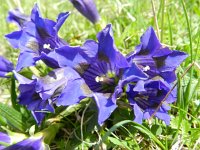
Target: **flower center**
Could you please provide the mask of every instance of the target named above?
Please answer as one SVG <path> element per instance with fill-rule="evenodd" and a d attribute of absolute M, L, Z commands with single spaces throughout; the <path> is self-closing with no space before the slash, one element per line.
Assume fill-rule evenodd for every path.
<path fill-rule="evenodd" d="M 104 76 L 97 76 L 95 79 L 95 80 L 97 83 L 106 84 L 110 84 L 114 83 L 114 79 Z"/>
<path fill-rule="evenodd" d="M 114 91 L 115 87 L 118 82 L 118 71 L 115 67 L 110 64 L 103 61 L 102 62 L 98 62 L 90 65 L 87 69 L 83 74 L 82 76 L 89 87 L 93 92 L 110 93 L 111 93 Z"/>

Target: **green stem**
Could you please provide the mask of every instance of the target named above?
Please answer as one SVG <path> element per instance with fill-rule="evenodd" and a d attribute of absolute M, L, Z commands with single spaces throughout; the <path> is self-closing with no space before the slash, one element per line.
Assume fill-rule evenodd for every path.
<path fill-rule="evenodd" d="M 16 91 L 15 78 L 13 74 L 11 77 L 11 90 L 10 88 L 11 92 L 10 90 L 11 95 L 11 99 L 12 105 L 13 108 L 19 111 L 19 106 L 17 102 L 17 98 Z"/>
<path fill-rule="evenodd" d="M 169 13 L 167 13 L 168 22 L 169 34 L 170 39 L 169 37 L 170 41 L 170 45 L 173 46 L 173 42 L 172 29 L 171 24 L 170 17 Z"/>
<path fill-rule="evenodd" d="M 190 25 L 188 16 L 185 4 L 184 0 L 181 0 L 182 5 L 184 10 L 185 18 L 186 16 L 186 21 L 188 29 L 188 33 L 190 42 L 190 49 L 191 59 L 191 63 L 193 60 L 193 56 L 192 45 L 192 41 L 191 30 L 191 26 Z"/>
<path fill-rule="evenodd" d="M 157 21 L 157 17 L 155 11 L 155 7 L 154 2 L 155 1 L 151 0 L 152 8 L 154 19 L 156 27 L 158 39 L 160 39 L 159 30 L 158 22 Z"/>
<path fill-rule="evenodd" d="M 182 5 L 183 7 L 184 13 L 186 20 L 188 31 L 189 38 L 190 44 L 190 53 L 191 57 L 189 58 L 191 58 L 191 62 L 193 62 L 193 52 L 192 41 L 191 28 L 187 12 L 184 0 L 181 0 Z M 193 72 L 193 66 L 191 69 L 190 75 L 190 79 L 186 89 L 185 96 L 185 104 L 184 102 L 185 106 L 185 110 L 188 111 L 189 99 L 190 101 L 191 93 L 192 78 Z M 186 118 L 186 113 L 185 116 Z"/>
<path fill-rule="evenodd" d="M 164 18 L 165 4 L 165 0 L 162 0 L 162 14 L 161 27 L 161 42 L 163 42 L 164 28 Z"/>

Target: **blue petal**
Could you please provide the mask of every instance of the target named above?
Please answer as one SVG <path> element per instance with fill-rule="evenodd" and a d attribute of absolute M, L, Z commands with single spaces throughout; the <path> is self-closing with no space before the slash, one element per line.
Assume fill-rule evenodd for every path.
<path fill-rule="evenodd" d="M 85 40 L 87 41 L 83 44 L 82 48 L 85 54 L 90 58 L 95 58 L 97 56 L 98 48 L 98 43 L 96 41 L 92 40 Z"/>
<path fill-rule="evenodd" d="M 12 46 L 14 48 L 19 48 L 19 39 L 20 39 L 23 32 L 21 31 L 17 31 L 13 32 L 9 34 L 5 35 L 6 38 Z"/>
<path fill-rule="evenodd" d="M 35 4 L 31 12 L 31 19 L 34 23 L 36 17 L 41 17 L 41 14 L 39 8 L 37 4 Z"/>
<path fill-rule="evenodd" d="M 64 12 L 66 13 L 61 13 L 58 15 L 57 22 L 55 26 L 55 30 L 58 32 L 60 28 L 65 21 L 68 17 L 70 14 L 69 12 Z"/>
<path fill-rule="evenodd" d="M 85 82 L 79 75 L 76 71 L 71 68 L 67 67 L 66 69 L 65 67 L 65 77 L 67 82 L 66 83 L 64 86 L 64 88 L 59 96 L 56 101 L 56 105 L 58 106 L 62 105 L 64 106 L 76 104 L 81 100 L 89 96 L 90 97 L 92 93 L 89 88 L 86 84 Z"/>
<path fill-rule="evenodd" d="M 170 117 L 167 112 L 168 111 L 164 111 L 160 109 L 161 110 L 158 110 L 155 114 L 156 117 L 164 121 L 166 125 L 169 125 L 170 123 Z M 155 111 L 156 110 L 149 109 L 147 110 L 145 110 L 144 115 L 144 119 L 149 119 L 151 116 Z"/>
<path fill-rule="evenodd" d="M 142 124 L 143 118 L 143 111 L 141 109 L 131 97 L 128 97 L 129 102 L 132 107 L 132 110 L 133 108 L 135 119 L 134 117 L 134 122 L 137 122 L 138 124 Z"/>
<path fill-rule="evenodd" d="M 51 103 L 50 105 L 48 101 L 40 100 L 42 99 L 36 101 L 32 101 L 29 105 L 28 109 L 31 110 L 32 110 L 32 114 L 37 124 L 40 125 L 42 122 L 46 114 L 47 113 L 52 112 L 53 114 L 54 110 L 54 109 Z"/>
<path fill-rule="evenodd" d="M 143 80 L 139 80 L 136 84 L 134 88 L 133 87 L 133 91 L 138 92 L 146 91 L 144 87 L 145 82 Z"/>
<path fill-rule="evenodd" d="M 6 78 L 6 74 L 9 72 L 11 72 L 14 68 L 13 64 L 8 60 L 5 58 L 1 56 L 0 57 L 0 77 Z"/>
<path fill-rule="evenodd" d="M 160 76 L 164 79 L 169 83 L 171 83 L 175 81 L 176 79 L 176 75 L 175 70 L 173 71 L 168 71 L 162 72 L 161 71 Z"/>
<path fill-rule="evenodd" d="M 104 94 L 100 93 L 94 93 L 94 99 L 96 102 L 96 104 L 98 108 L 98 121 L 99 125 L 102 125 L 106 119 L 108 119 L 111 114 L 117 107 L 117 105 L 113 103 L 110 97 Z"/>
<path fill-rule="evenodd" d="M 16 69 L 17 72 L 21 70 L 26 67 L 33 66 L 35 65 L 37 58 L 37 54 L 35 52 L 29 51 L 23 51 L 25 52 L 21 52 L 19 56 L 17 64 Z"/>
<path fill-rule="evenodd" d="M 0 142 L 11 143 L 11 139 L 10 138 L 7 134 L 0 132 Z"/>
<path fill-rule="evenodd" d="M 114 43 L 113 35 L 112 31 L 112 27 L 111 24 L 108 24 L 102 31 L 97 34 L 97 38 L 99 42 L 98 52 L 98 56 L 100 60 L 105 60 L 103 61 L 109 62 L 109 61 L 115 64 L 118 68 L 122 68 L 129 67 L 129 65 L 126 59 L 117 49 Z"/>
<path fill-rule="evenodd" d="M 80 102 L 80 100 L 81 100 L 87 97 L 92 93 L 83 80 L 84 79 L 77 79 L 75 80 L 69 80 L 67 83 L 67 84 L 60 95 L 57 99 L 56 104 L 58 106 L 67 106 L 76 104 Z"/>
<path fill-rule="evenodd" d="M 20 11 L 19 9 L 14 9 L 16 10 L 9 11 L 7 19 L 8 22 L 13 22 L 17 24 L 20 28 L 23 27 L 24 22 L 31 20 L 30 19 L 30 18 L 21 12 Z"/>
<path fill-rule="evenodd" d="M 77 47 L 68 46 L 64 46 L 56 49 L 55 52 L 56 52 L 59 65 L 61 67 L 69 66 L 75 68 L 81 64 L 85 64 L 86 65 L 90 63 L 94 58 L 97 50 L 97 46 L 95 42 L 91 41 L 86 41 L 86 42 L 82 47 L 76 46 Z M 89 46 L 89 50 L 88 48 Z M 90 47 L 91 46 L 93 47 Z"/>
<path fill-rule="evenodd" d="M 40 58 L 48 67 L 55 68 L 59 68 L 59 66 L 58 61 L 56 56 L 57 56 L 55 52 L 56 51 L 52 51 L 47 54 L 43 52 L 41 52 Z"/>
<path fill-rule="evenodd" d="M 58 61 L 60 67 L 67 67 L 65 66 L 76 67 L 79 63 L 83 63 L 87 62 L 84 57 L 82 57 L 80 53 L 81 53 L 82 49 L 79 47 L 63 46 L 63 47 L 56 49 L 55 52 L 57 53 Z"/>
<path fill-rule="evenodd" d="M 147 53 L 152 54 L 155 50 L 160 48 L 161 46 L 161 45 L 157 37 L 153 28 L 151 27 L 149 27 L 146 31 L 141 37 L 140 42 L 141 40 L 142 47 L 141 51 L 138 53 L 142 54 L 140 53 L 144 54 Z"/>
<path fill-rule="evenodd" d="M 15 71 L 13 71 L 14 74 L 16 79 L 17 79 L 20 84 L 33 84 L 31 83 L 35 82 L 35 80 L 31 80 L 21 75 Z"/>
<path fill-rule="evenodd" d="M 44 150 L 45 148 L 45 146 L 42 140 L 42 138 L 29 138 L 27 139 L 26 139 L 22 141 L 10 146 L 5 148 L 4 150 Z"/>
<path fill-rule="evenodd" d="M 135 103 L 133 104 L 134 116 L 135 114 L 134 122 L 136 122 L 140 124 L 142 124 L 143 116 L 143 112 L 139 106 Z"/>
<path fill-rule="evenodd" d="M 163 72 L 164 71 L 172 71 L 178 67 L 188 56 L 187 54 L 183 52 L 177 51 L 174 50 L 171 54 L 168 55 L 164 62 L 165 62 L 165 66 L 164 64 L 163 66 L 158 69 Z"/>
<path fill-rule="evenodd" d="M 138 68 L 135 64 L 136 63 L 132 63 L 132 66 L 129 68 L 128 68 L 124 71 L 122 79 L 125 80 L 127 81 L 125 82 L 131 82 L 140 80 L 144 80 L 148 78 L 148 77 L 145 73 L 141 71 L 142 70 Z"/>
<path fill-rule="evenodd" d="M 167 56 L 172 53 L 172 49 L 171 51 L 168 47 L 164 47 L 166 48 L 157 49 L 152 55 L 154 58 L 159 57 Z"/>

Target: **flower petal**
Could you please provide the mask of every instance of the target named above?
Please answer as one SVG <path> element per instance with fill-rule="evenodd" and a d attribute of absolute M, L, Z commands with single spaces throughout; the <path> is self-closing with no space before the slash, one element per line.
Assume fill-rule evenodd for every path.
<path fill-rule="evenodd" d="M 161 45 L 157 37 L 153 28 L 151 27 L 149 27 L 143 35 L 142 35 L 140 40 L 142 45 L 142 50 L 141 48 L 140 55 L 141 53 L 143 54 L 147 53 L 152 54 L 155 50 L 160 48 L 161 46 Z"/>
<path fill-rule="evenodd" d="M 61 13 L 58 15 L 57 22 L 55 26 L 55 30 L 58 32 L 60 28 L 65 21 L 68 17 L 70 14 L 69 12 L 64 12 L 66 13 Z"/>
<path fill-rule="evenodd" d="M 98 93 L 94 93 L 94 99 L 96 102 L 96 103 L 98 110 L 98 121 L 99 125 L 102 125 L 106 119 L 108 119 L 112 112 L 116 109 L 117 105 L 112 102 L 111 98 L 105 95 L 106 94 Z"/>
<path fill-rule="evenodd" d="M 26 67 L 33 66 L 35 65 L 37 58 L 37 54 L 31 51 L 23 51 L 25 52 L 21 52 L 18 58 L 17 67 L 16 65 L 16 70 L 17 72 L 21 70 Z"/>
<path fill-rule="evenodd" d="M 14 69 L 13 63 L 8 60 L 5 58 L 1 56 L 0 57 L 0 77 L 7 78 L 6 74 L 10 72 Z"/>
<path fill-rule="evenodd" d="M 5 150 L 44 150 L 45 148 L 45 146 L 43 142 L 42 143 L 42 138 L 30 138 L 26 139 L 22 141 L 10 146 L 5 148 Z"/>
<path fill-rule="evenodd" d="M 160 68 L 158 69 L 161 70 L 162 72 L 165 71 L 172 71 L 178 67 L 188 56 L 187 54 L 183 52 L 177 51 L 174 50 L 171 54 L 169 54 L 165 60 L 165 65 L 164 65 Z"/>
<path fill-rule="evenodd" d="M 129 67 L 129 65 L 126 59 L 117 49 L 114 43 L 113 35 L 112 31 L 112 27 L 111 24 L 108 24 L 102 31 L 97 34 L 97 38 L 99 42 L 98 52 L 98 56 L 100 60 L 105 60 L 103 61 L 109 62 L 109 61 L 115 64 L 116 64 L 116 66 L 120 68 Z"/>
<path fill-rule="evenodd" d="M 28 21 L 31 19 L 29 17 L 21 12 L 20 11 L 19 9 L 14 9 L 16 10 L 9 11 L 7 19 L 8 22 L 13 22 L 17 24 L 20 28 L 23 27 L 24 22 Z"/>
<path fill-rule="evenodd" d="M 12 46 L 14 48 L 19 48 L 19 39 L 20 39 L 23 32 L 21 31 L 17 31 L 13 32 L 9 34 L 5 35 L 6 38 Z"/>

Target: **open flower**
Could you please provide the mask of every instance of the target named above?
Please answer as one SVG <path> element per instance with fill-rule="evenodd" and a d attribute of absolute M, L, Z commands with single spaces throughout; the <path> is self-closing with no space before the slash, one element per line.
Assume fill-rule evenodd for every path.
<path fill-rule="evenodd" d="M 175 70 L 187 57 L 186 53 L 174 50 L 171 50 L 167 47 L 163 47 L 156 36 L 156 35 L 152 27 L 149 27 L 145 33 L 144 33 L 140 39 L 141 43 L 137 47 L 136 45 L 135 51 L 131 52 L 127 57 L 127 60 L 132 63 L 133 62 L 137 64 L 142 70 L 152 78 L 156 76 L 160 76 L 165 80 L 170 83 L 176 80 Z"/>
<path fill-rule="evenodd" d="M 76 71 L 71 68 L 67 67 L 66 68 L 62 68 L 56 69 L 51 72 L 46 76 L 41 78 L 38 78 L 34 77 L 33 80 L 28 79 L 14 71 L 15 76 L 19 82 L 20 83 L 19 88 L 20 94 L 18 98 L 19 99 L 19 103 L 26 106 L 29 110 L 31 110 L 34 117 L 37 123 L 40 124 L 45 116 L 46 113 L 50 112 L 54 112 L 54 109 L 53 104 L 55 104 L 59 106 L 62 105 L 66 106 L 78 103 L 80 100 L 86 97 L 90 94 L 85 85 L 85 83 L 83 80 Z"/>
<path fill-rule="evenodd" d="M 171 87 L 167 82 L 163 81 L 163 79 L 152 79 L 144 81 L 140 80 L 136 85 L 132 84 L 128 84 L 127 87 L 127 95 L 129 102 L 133 109 L 135 117 L 134 121 L 141 124 L 143 119 L 149 119 L 154 112 L 155 116 L 160 119 L 164 121 L 168 126 L 170 122 L 170 116 L 168 115 L 168 111 L 170 108 L 167 104 L 174 102 L 176 99 L 176 94 L 175 90 L 170 93 L 166 100 L 158 110 L 155 114 L 155 112 L 157 108 L 161 102 L 165 97 L 169 91 L 170 91 Z"/>
<path fill-rule="evenodd" d="M 66 19 L 69 15 L 69 13 L 68 12 L 64 13 L 60 13 L 57 19 L 57 22 L 48 19 L 44 19 L 42 18 L 38 8 L 37 3 L 32 10 L 30 18 L 30 21 L 26 21 L 23 25 L 22 29 L 19 31 L 15 31 L 5 36 L 14 48 L 19 48 L 21 52 L 20 53 L 18 60 L 17 66 L 16 67 L 16 71 L 20 71 L 22 68 L 35 65 L 36 61 L 41 60 L 42 60 L 49 66 L 53 68 L 57 68 L 58 66 L 56 59 L 54 56 L 54 49 L 68 44 L 65 42 L 60 38 L 59 38 L 57 34 L 60 28 Z"/>
<path fill-rule="evenodd" d="M 5 58 L 1 56 L 0 57 L 0 77 L 4 78 L 8 78 L 9 77 L 5 75 L 8 73 L 13 71 L 11 70 L 15 70 L 14 69 L 13 63 L 12 63 L 8 60 Z"/>
<path fill-rule="evenodd" d="M 18 25 L 19 28 L 22 28 L 25 22 L 30 21 L 30 17 L 24 14 L 18 9 L 14 9 L 14 10 L 8 12 L 7 22 L 8 21 L 9 22 L 13 22 Z"/>
<path fill-rule="evenodd" d="M 77 10 L 84 16 L 93 23 L 96 23 L 99 19 L 99 15 L 95 4 L 93 0 L 70 0 L 70 1 Z"/>
<path fill-rule="evenodd" d="M 41 123 L 44 117 L 46 112 L 54 112 L 54 109 L 52 105 L 52 102 L 47 100 L 48 99 L 42 99 L 39 94 L 36 90 L 37 79 L 31 80 L 21 75 L 14 71 L 15 76 L 19 83 L 19 87 L 20 94 L 18 98 L 19 99 L 19 103 L 26 106 L 27 108 L 27 109 L 31 110 L 32 113 L 35 119 L 38 124 L 42 124 Z"/>
<path fill-rule="evenodd" d="M 137 81 L 141 79 L 145 79 L 148 77 L 135 65 L 129 66 L 129 65 L 126 59 L 117 49 L 114 43 L 112 28 L 111 24 L 109 24 L 100 32 L 99 32 L 97 36 L 98 42 L 93 41 L 89 40 L 81 47 L 73 47 L 67 46 L 68 52 L 70 53 L 65 53 L 66 49 L 57 49 L 56 52 L 58 58 L 60 67 L 69 66 L 69 65 L 79 72 L 80 76 L 82 77 L 89 88 L 93 93 L 93 98 L 96 102 L 99 111 L 98 114 L 98 122 L 101 126 L 103 123 L 111 114 L 117 107 L 116 101 L 121 95 L 123 91 L 123 87 L 129 82 Z M 77 53 L 71 57 L 70 52 L 74 52 L 79 50 L 79 53 Z M 88 56 L 83 58 L 83 51 Z"/>

